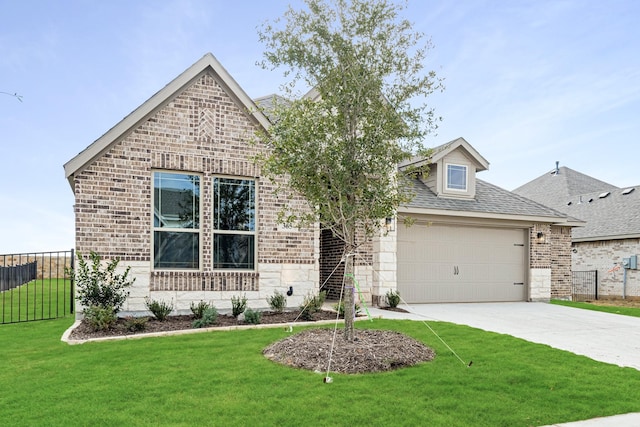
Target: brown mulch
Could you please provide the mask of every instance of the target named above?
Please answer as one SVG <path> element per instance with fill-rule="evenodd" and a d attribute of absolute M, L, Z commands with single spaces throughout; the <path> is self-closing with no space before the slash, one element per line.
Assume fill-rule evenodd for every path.
<path fill-rule="evenodd" d="M 192 324 L 195 319 L 192 315 L 184 315 L 180 316 L 170 316 L 164 321 L 159 321 L 153 318 L 149 318 L 143 331 L 134 332 L 127 329 L 127 318 L 119 318 L 116 325 L 107 331 L 95 331 L 83 321 L 80 325 L 73 330 L 69 337 L 71 340 L 81 340 L 105 337 L 130 336 L 146 333 L 165 332 L 189 329 L 193 329 Z M 295 321 L 300 322 L 304 321 L 299 316 L 299 311 L 289 311 L 280 313 L 265 311 L 262 313 L 261 324 L 275 324 L 290 323 Z M 239 320 L 230 315 L 221 314 L 217 316 L 217 321 L 209 327 L 223 327 L 243 325 L 249 324 Z M 336 320 L 336 313 L 328 311 L 321 311 L 312 314 L 312 321 L 329 320 Z"/>
<path fill-rule="evenodd" d="M 601 299 L 597 300 L 584 301 L 594 305 L 623 307 L 640 308 L 640 299 Z"/>
<path fill-rule="evenodd" d="M 416 340 L 397 332 L 382 330 L 365 330 L 357 329 L 355 333 L 356 339 L 350 343 L 344 340 L 343 330 L 341 325 L 336 331 L 334 340 L 334 328 L 309 329 L 292 335 L 265 348 L 263 354 L 271 360 L 288 366 L 315 371 L 324 372 L 329 368 L 331 372 L 348 373 L 361 373 L 393 370 L 432 360 L 435 356 L 434 351 Z M 131 336 L 136 334 L 192 329 L 193 316 L 172 316 L 161 322 L 150 317 L 143 332 L 132 332 L 127 329 L 127 319 L 119 319 L 116 325 L 108 331 L 95 331 L 83 322 L 71 332 L 69 339 L 80 340 L 104 337 Z M 283 324 L 301 321 L 298 311 L 279 313 L 263 311 L 261 324 Z M 229 315 L 219 315 L 217 321 L 212 327 L 234 326 L 247 324 Z M 321 311 L 313 314 L 313 321 L 336 320 L 336 312 Z"/>
<path fill-rule="evenodd" d="M 341 330 L 336 331 L 334 341 L 334 329 L 318 329 L 305 330 L 268 346 L 262 353 L 269 359 L 288 366 L 320 372 L 336 372 L 349 374 L 387 371 L 415 365 L 415 364 L 432 360 L 435 356 L 434 351 L 418 341 L 398 332 L 385 330 L 356 330 L 356 339 L 352 342 L 346 341 Z"/>

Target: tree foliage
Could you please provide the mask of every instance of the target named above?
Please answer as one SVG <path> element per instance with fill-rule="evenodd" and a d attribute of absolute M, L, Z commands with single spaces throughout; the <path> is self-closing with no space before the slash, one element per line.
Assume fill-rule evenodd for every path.
<path fill-rule="evenodd" d="M 380 230 L 381 219 L 393 216 L 398 206 L 410 199 L 411 194 L 396 168 L 399 163 L 424 150 L 421 144 L 425 136 L 435 128 L 438 120 L 426 103 L 426 97 L 443 86 L 433 71 L 424 72 L 424 61 L 431 44 L 428 40 L 422 44 L 423 35 L 412 30 L 412 24 L 398 15 L 405 7 L 383 0 L 306 0 L 306 10 L 288 9 L 283 19 L 262 26 L 259 35 L 266 48 L 261 66 L 270 69 L 282 68 L 289 81 L 284 87 L 284 101 L 276 102 L 270 114 L 273 125 L 260 138 L 273 149 L 262 160 L 263 171 L 269 176 L 289 176 L 288 185 L 308 201 L 308 210 L 294 213 L 287 219 L 310 223 L 318 221 L 345 242 L 346 254 L 351 255 L 357 247 L 356 234 L 373 235 Z M 301 84 L 312 89 L 304 96 L 299 96 L 298 88 Z M 348 277 L 353 268 L 348 258 L 345 272 Z"/>

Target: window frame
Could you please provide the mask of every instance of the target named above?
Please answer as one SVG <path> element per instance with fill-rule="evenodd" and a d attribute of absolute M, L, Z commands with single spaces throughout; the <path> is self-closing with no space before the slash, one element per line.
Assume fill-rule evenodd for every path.
<path fill-rule="evenodd" d="M 258 192 L 259 180 L 254 177 L 214 174 L 211 178 L 211 259 L 211 267 L 213 271 L 222 272 L 255 272 L 258 268 L 258 230 L 259 226 L 258 219 Z M 217 228 L 217 220 L 215 212 L 216 188 L 216 180 L 234 180 L 251 181 L 253 184 L 253 230 L 225 230 Z M 252 268 L 232 268 L 216 267 L 216 235 L 238 235 L 253 236 L 253 241 Z"/>
<path fill-rule="evenodd" d="M 469 191 L 469 169 L 468 165 L 459 164 L 451 163 L 446 163 L 445 168 L 445 189 L 448 191 L 465 193 Z M 464 188 L 457 188 L 451 186 L 450 175 L 450 168 L 462 168 L 464 171 Z"/>
<path fill-rule="evenodd" d="M 175 170 L 153 169 L 151 173 L 151 244 L 150 250 L 151 256 L 151 267 L 152 271 L 180 271 L 195 272 L 202 271 L 203 267 L 203 187 L 203 174 L 195 172 Z M 193 228 L 162 227 L 155 225 L 156 212 L 155 208 L 156 204 L 156 174 L 166 174 L 188 176 L 196 176 L 199 178 L 198 193 L 198 228 Z M 198 236 L 198 268 L 186 268 L 156 267 L 155 255 L 156 232 L 171 232 L 195 234 Z"/>

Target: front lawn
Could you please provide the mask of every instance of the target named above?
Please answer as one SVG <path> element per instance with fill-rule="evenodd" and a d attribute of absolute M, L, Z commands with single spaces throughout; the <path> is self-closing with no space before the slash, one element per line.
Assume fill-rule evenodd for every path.
<path fill-rule="evenodd" d="M 51 319 L 65 316 L 71 314 L 73 299 L 71 292 L 71 280 L 62 278 L 53 278 L 49 279 L 37 279 L 13 289 L 0 293 L 0 323 L 7 323 L 36 320 Z"/>
<path fill-rule="evenodd" d="M 640 317 L 640 308 L 636 307 L 619 305 L 615 305 L 615 302 L 610 301 L 605 305 L 596 304 L 588 302 L 578 302 L 559 300 L 552 300 L 551 303 L 553 304 L 590 310 L 624 315 L 636 317 Z"/>
<path fill-rule="evenodd" d="M 67 318 L 49 321 L 0 326 L 0 385 L 0 419 L 3 425 L 22 426 L 71 426 L 76 425 L 135 426 L 178 425 L 247 426 L 354 426 L 358 425 L 381 426 L 536 426 L 630 412 L 640 412 L 640 372 L 630 368 L 621 368 L 511 337 L 446 323 L 430 324 L 465 362 L 474 361 L 470 368 L 458 360 L 421 322 L 377 320 L 357 323 L 357 328 L 370 327 L 399 330 L 424 342 L 437 351 L 435 361 L 402 370 L 376 374 L 348 375 L 332 374 L 333 382 L 325 385 L 322 374 L 288 368 L 265 359 L 260 351 L 270 343 L 289 335 L 283 328 L 221 332 L 87 344 L 72 346 L 60 342 L 60 335 L 73 321 Z"/>

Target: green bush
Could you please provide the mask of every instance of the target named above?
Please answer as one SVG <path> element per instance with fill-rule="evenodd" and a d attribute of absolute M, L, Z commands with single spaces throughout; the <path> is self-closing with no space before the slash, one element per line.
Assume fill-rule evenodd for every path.
<path fill-rule="evenodd" d="M 390 290 L 386 293 L 386 297 L 388 305 L 392 308 L 396 308 L 400 302 L 400 293 L 394 290 Z"/>
<path fill-rule="evenodd" d="M 334 305 L 333 308 L 338 312 L 340 317 L 344 317 L 345 315 L 345 308 L 344 301 L 340 301 L 340 302 Z M 361 308 L 359 304 L 356 303 L 354 307 L 354 313 L 356 316 L 361 313 Z"/>
<path fill-rule="evenodd" d="M 218 313 L 217 309 L 212 306 L 208 306 L 204 311 L 201 317 L 195 320 L 192 324 L 192 328 L 201 328 L 206 327 L 212 325 L 217 321 Z"/>
<path fill-rule="evenodd" d="M 237 317 L 245 311 L 247 304 L 247 299 L 245 295 L 241 297 L 232 296 L 231 298 L 232 308 L 232 315 L 237 318 Z"/>
<path fill-rule="evenodd" d="M 121 309 L 129 293 L 126 289 L 132 285 L 135 279 L 128 279 L 129 267 L 121 274 L 114 273 L 120 260 L 116 259 L 111 260 L 103 268 L 100 255 L 92 251 L 89 256 L 90 264 L 81 256 L 80 252 L 77 253 L 78 263 L 75 270 L 66 270 L 75 283 L 77 295 L 76 297 L 84 307 L 100 307 L 104 309 L 110 306 L 114 313 L 118 313 Z"/>
<path fill-rule="evenodd" d="M 270 307 L 274 312 L 278 313 L 282 313 L 286 307 L 287 300 L 285 295 L 275 290 L 274 295 L 267 297 L 267 301 Z"/>
<path fill-rule="evenodd" d="M 301 318 L 304 320 L 312 320 L 313 313 L 319 312 L 322 308 L 323 305 L 326 298 L 326 291 L 322 291 L 317 295 L 308 294 L 303 301 L 302 305 L 300 306 L 301 314 Z"/>
<path fill-rule="evenodd" d="M 90 327 L 96 331 L 105 331 L 111 329 L 117 322 L 117 317 L 112 307 L 90 306 L 83 310 L 85 320 L 89 325 Z"/>
<path fill-rule="evenodd" d="M 196 319 L 200 319 L 202 318 L 204 313 L 207 309 L 212 308 L 210 304 L 204 301 L 201 301 L 197 304 L 191 303 L 190 307 L 191 311 Z"/>
<path fill-rule="evenodd" d="M 128 331 L 133 332 L 141 332 L 145 330 L 147 326 L 148 317 L 140 317 L 128 316 L 125 321 L 125 327 Z"/>
<path fill-rule="evenodd" d="M 246 323 L 253 324 L 260 324 L 261 322 L 261 318 L 262 314 L 261 312 L 256 310 L 252 310 L 251 308 L 247 308 L 244 312 L 245 320 Z"/>
<path fill-rule="evenodd" d="M 166 319 L 173 310 L 173 303 L 168 303 L 164 301 L 151 300 L 148 296 L 145 300 L 145 304 L 147 308 L 153 315 L 157 320 L 162 321 L 166 320 Z"/>

